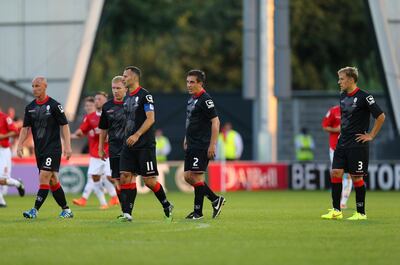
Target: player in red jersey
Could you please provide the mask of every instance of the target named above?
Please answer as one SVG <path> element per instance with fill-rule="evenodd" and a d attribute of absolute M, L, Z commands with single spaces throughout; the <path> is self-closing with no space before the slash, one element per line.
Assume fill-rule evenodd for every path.
<path fill-rule="evenodd" d="M 329 110 L 325 116 L 322 121 L 322 126 L 323 130 L 329 133 L 329 142 L 330 150 L 329 152 L 331 165 L 332 165 L 333 157 L 336 147 L 340 133 L 340 125 L 341 119 L 340 106 L 336 105 L 329 109 Z M 347 208 L 347 201 L 350 195 L 352 188 L 352 181 L 349 175 L 345 174 L 343 178 L 343 185 L 341 201 L 341 208 L 343 209 Z"/>
<path fill-rule="evenodd" d="M 85 206 L 91 191 L 90 187 L 91 183 L 90 183 L 93 179 L 93 189 L 101 204 L 100 209 L 107 209 L 108 207 L 102 188 L 103 183 L 111 197 L 109 205 L 118 205 L 119 202 L 114 185 L 110 182 L 111 176 L 111 172 L 108 157 L 104 161 L 98 156 L 99 136 L 100 131 L 98 127 L 100 119 L 102 107 L 107 100 L 107 94 L 103 92 L 98 92 L 95 96 L 95 103 L 96 111 L 86 115 L 80 127 L 72 136 L 73 138 L 82 137 L 83 135 L 87 135 L 89 140 L 89 149 L 90 159 L 88 171 L 88 183 L 89 187 L 85 187 L 84 193 L 81 198 L 73 200 L 73 203 L 79 206 Z M 108 154 L 108 144 L 106 144 L 105 148 Z M 104 179 L 101 178 L 105 175 Z"/>
<path fill-rule="evenodd" d="M 6 203 L 3 196 L 7 193 L 8 186 L 15 186 L 18 190 L 20 196 L 24 196 L 25 192 L 24 186 L 22 181 L 11 178 L 11 154 L 10 143 L 9 138 L 17 135 L 18 131 L 12 119 L 4 113 L 0 111 L 0 207 L 6 207 Z"/>

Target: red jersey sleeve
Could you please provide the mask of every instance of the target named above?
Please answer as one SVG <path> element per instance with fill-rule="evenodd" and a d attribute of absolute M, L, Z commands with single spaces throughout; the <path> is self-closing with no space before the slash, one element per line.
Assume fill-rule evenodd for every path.
<path fill-rule="evenodd" d="M 15 124 L 11 118 L 9 117 L 7 117 L 6 120 L 7 127 L 8 131 L 13 131 L 17 133 L 19 132 Z"/>
<path fill-rule="evenodd" d="M 80 126 L 81 131 L 85 134 L 86 134 L 92 129 L 91 126 L 91 125 L 89 121 L 88 115 L 86 115 L 83 120 Z"/>
<path fill-rule="evenodd" d="M 326 114 L 322 121 L 322 127 L 325 128 L 331 126 L 331 119 L 332 115 L 331 115 L 332 113 L 331 108 Z"/>

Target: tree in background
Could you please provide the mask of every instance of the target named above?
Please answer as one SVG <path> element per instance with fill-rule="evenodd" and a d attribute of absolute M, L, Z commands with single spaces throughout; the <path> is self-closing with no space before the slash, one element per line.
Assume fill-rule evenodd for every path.
<path fill-rule="evenodd" d="M 366 1 L 360 0 L 349 1 L 345 0 L 290 0 L 290 26 L 292 57 L 292 81 L 293 89 L 304 90 L 337 90 L 337 69 L 346 66 L 355 66 L 359 68 L 360 76 L 359 85 L 368 90 L 380 90 L 384 86 L 380 78 L 378 65 L 378 51 L 375 46 L 375 38 L 372 24 L 369 20 L 369 10 Z"/>
<path fill-rule="evenodd" d="M 86 86 L 90 92 L 101 89 L 108 89 L 110 81 L 115 74 L 121 74 L 124 67 L 128 65 L 138 65 L 143 71 L 144 76 L 142 84 L 153 92 L 177 92 L 186 90 L 185 81 L 186 72 L 193 68 L 203 69 L 208 75 L 207 85 L 215 91 L 240 91 L 242 76 L 242 0 L 211 0 L 207 1 L 197 0 L 186 1 L 182 0 L 152 0 L 142 1 L 116 0 L 106 2 L 97 36 L 94 52 L 89 69 Z"/>

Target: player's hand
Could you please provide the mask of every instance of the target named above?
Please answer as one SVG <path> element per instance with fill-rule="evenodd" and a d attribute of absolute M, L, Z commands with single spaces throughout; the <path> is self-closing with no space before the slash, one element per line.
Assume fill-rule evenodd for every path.
<path fill-rule="evenodd" d="M 106 153 L 104 149 L 105 148 L 99 148 L 98 153 L 98 154 L 101 159 L 101 160 L 105 161 L 106 159 Z"/>
<path fill-rule="evenodd" d="M 0 134 L 0 140 L 3 140 L 5 138 L 4 134 Z"/>
<path fill-rule="evenodd" d="M 20 158 L 24 157 L 23 156 L 23 147 L 21 146 L 22 147 L 18 146 L 17 151 L 17 156 Z"/>
<path fill-rule="evenodd" d="M 373 140 L 373 138 L 370 134 L 365 132 L 364 134 L 356 134 L 357 138 L 356 139 L 357 142 L 360 142 L 365 143 Z"/>
<path fill-rule="evenodd" d="M 129 146 L 133 146 L 139 139 L 139 135 L 137 135 L 136 133 L 132 135 L 126 140 L 127 145 Z"/>
<path fill-rule="evenodd" d="M 65 148 L 64 151 L 64 156 L 68 161 L 72 155 L 72 151 L 71 148 Z"/>
<path fill-rule="evenodd" d="M 216 154 L 216 145 L 210 145 L 208 149 L 208 158 L 210 159 L 214 159 Z"/>

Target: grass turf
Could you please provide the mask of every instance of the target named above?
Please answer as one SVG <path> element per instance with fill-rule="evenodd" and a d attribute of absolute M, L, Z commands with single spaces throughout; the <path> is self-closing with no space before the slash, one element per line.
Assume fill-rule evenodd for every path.
<path fill-rule="evenodd" d="M 97 201 L 93 195 L 85 208 L 71 206 L 76 218 L 69 220 L 62 220 L 58 218 L 59 209 L 50 194 L 41 210 L 37 220 L 25 220 L 21 213 L 32 206 L 34 197 L 30 196 L 22 198 L 7 196 L 8 207 L 0 209 L 0 264 L 118 264 L 122 263 L 141 264 L 284 264 L 397 264 L 400 259 L 400 197 L 398 192 L 367 192 L 367 212 L 369 220 L 354 222 L 344 220 L 340 221 L 321 220 L 320 215 L 325 213 L 330 204 L 330 196 L 328 192 L 291 192 L 239 192 L 226 194 L 227 203 L 218 219 L 211 219 L 211 207 L 205 198 L 205 219 L 198 221 L 185 221 L 184 217 L 191 211 L 193 198 L 191 194 L 169 193 L 168 196 L 175 205 L 174 220 L 171 224 L 164 222 L 161 208 L 152 194 L 138 195 L 134 212 L 134 221 L 130 223 L 120 223 L 115 218 L 120 212 L 118 207 L 104 211 L 98 210 Z M 354 209 L 345 209 L 345 217 L 349 217 Z M 354 206 L 354 193 L 349 204 Z M 72 195 L 67 198 L 71 201 Z"/>

